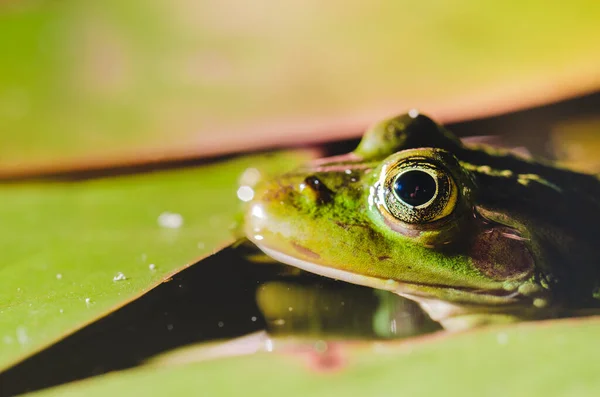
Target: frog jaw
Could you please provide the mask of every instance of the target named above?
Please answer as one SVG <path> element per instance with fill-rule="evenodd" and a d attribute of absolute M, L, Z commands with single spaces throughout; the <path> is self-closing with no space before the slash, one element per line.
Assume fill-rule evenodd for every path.
<path fill-rule="evenodd" d="M 378 289 L 387 290 L 418 303 L 425 312 L 435 321 L 439 322 L 447 330 L 459 330 L 486 323 L 492 323 L 516 321 L 517 317 L 510 313 L 525 307 L 531 307 L 531 299 L 518 292 L 500 290 L 488 291 L 479 291 L 472 289 L 459 289 L 450 287 L 423 285 L 395 280 L 363 275 L 323 265 L 298 258 L 265 246 L 259 242 L 254 241 L 258 248 L 270 257 L 278 261 L 321 276 Z M 455 301 L 448 299 L 448 295 L 452 295 Z"/>

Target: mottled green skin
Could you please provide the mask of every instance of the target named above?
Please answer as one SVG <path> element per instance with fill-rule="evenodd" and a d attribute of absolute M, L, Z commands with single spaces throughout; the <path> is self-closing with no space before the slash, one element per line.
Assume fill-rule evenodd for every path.
<path fill-rule="evenodd" d="M 597 307 L 600 281 L 600 183 L 597 177 L 578 173 L 490 148 L 466 146 L 448 131 L 422 115 L 404 115 L 379 123 L 367 132 L 357 149 L 348 155 L 322 159 L 302 169 L 259 183 L 246 212 L 245 231 L 248 238 L 276 259 L 295 265 L 298 259 L 318 266 L 309 270 L 356 283 L 394 291 L 420 303 L 429 314 L 448 328 L 463 328 L 482 323 L 567 315 L 579 310 Z M 456 202 L 442 218 L 420 224 L 402 222 L 387 213 L 381 199 L 387 194 L 381 178 L 396 164 L 412 157 L 429 159 L 440 166 L 455 184 Z M 339 275 L 330 273 L 331 269 L 344 271 Z"/>

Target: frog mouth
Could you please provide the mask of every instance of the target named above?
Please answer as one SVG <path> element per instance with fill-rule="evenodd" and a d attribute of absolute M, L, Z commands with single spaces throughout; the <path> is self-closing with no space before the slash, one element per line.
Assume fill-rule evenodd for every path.
<path fill-rule="evenodd" d="M 441 321 L 448 318 L 474 312 L 484 311 L 489 312 L 502 311 L 514 306 L 522 306 L 527 303 L 531 303 L 531 299 L 518 292 L 501 289 L 481 289 L 443 285 L 413 283 L 364 275 L 330 267 L 298 258 L 267 247 L 263 245 L 255 243 L 259 249 L 272 258 L 278 261 L 298 268 L 314 274 L 363 286 L 390 291 L 420 304 L 435 321 Z"/>

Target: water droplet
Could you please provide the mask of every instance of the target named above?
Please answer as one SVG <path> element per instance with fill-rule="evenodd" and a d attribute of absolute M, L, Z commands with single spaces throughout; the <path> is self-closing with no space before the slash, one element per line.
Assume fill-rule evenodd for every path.
<path fill-rule="evenodd" d="M 258 235 L 258 234 L 254 236 L 255 239 L 259 241 L 262 240 L 263 240 L 264 237 L 262 235 Z"/>
<path fill-rule="evenodd" d="M 18 326 L 16 330 L 16 336 L 17 340 L 20 345 L 24 345 L 28 343 L 29 342 L 29 338 L 27 334 L 26 328 L 22 326 Z"/>
<path fill-rule="evenodd" d="M 180 228 L 183 224 L 183 218 L 180 214 L 176 213 L 168 212 L 164 212 L 159 215 L 158 220 L 158 225 L 164 228 L 175 229 Z"/>
<path fill-rule="evenodd" d="M 508 343 L 508 335 L 505 333 L 501 333 L 497 334 L 497 342 L 502 345 L 504 345 Z"/>
<path fill-rule="evenodd" d="M 408 115 L 412 118 L 415 118 L 419 116 L 419 111 L 416 109 L 412 109 L 408 111 Z"/>
<path fill-rule="evenodd" d="M 257 317 L 256 316 L 252 316 L 251 319 L 252 322 L 256 322 L 257 321 Z"/>
<path fill-rule="evenodd" d="M 167 330 L 169 331 L 173 330 L 174 327 L 173 324 L 167 324 Z"/>
<path fill-rule="evenodd" d="M 327 351 L 328 347 L 327 343 L 323 340 L 319 340 L 315 342 L 314 346 L 314 350 L 318 353 L 324 353 Z"/>
<path fill-rule="evenodd" d="M 352 174 L 352 170 L 350 169 L 346 169 L 344 172 L 348 175 Z"/>
<path fill-rule="evenodd" d="M 267 352 L 272 352 L 273 350 L 273 341 L 271 339 L 267 339 L 265 342 L 265 348 Z"/>
<path fill-rule="evenodd" d="M 291 307 L 288 307 L 288 311 L 291 311 L 289 312 L 293 311 L 293 307 L 289 306 Z"/>
<path fill-rule="evenodd" d="M 121 272 L 118 272 L 113 278 L 113 282 L 121 281 L 126 280 L 126 276 Z"/>
<path fill-rule="evenodd" d="M 58 280 L 62 279 L 62 274 L 58 273 L 57 275 L 56 273 L 56 279 L 58 279 Z"/>
<path fill-rule="evenodd" d="M 64 311 L 65 310 L 61 309 L 59 311 L 62 315 Z"/>
<path fill-rule="evenodd" d="M 254 190 L 249 186 L 243 185 L 245 186 L 240 186 L 237 191 L 237 197 L 241 200 L 245 202 L 247 202 L 253 199 L 254 195 Z"/>
<path fill-rule="evenodd" d="M 256 185 L 259 181 L 261 177 L 261 175 L 258 169 L 254 168 L 249 168 L 244 171 L 240 177 L 239 182 L 240 185 L 247 185 L 251 187 L 252 186 Z"/>
<path fill-rule="evenodd" d="M 149 264 L 148 268 L 150 269 L 148 270 L 155 271 L 156 269 L 156 268 L 155 264 Z"/>
<path fill-rule="evenodd" d="M 266 217 L 263 208 L 259 205 L 254 205 L 253 207 L 252 205 L 251 214 L 252 216 L 261 219 L 266 219 Z"/>
<path fill-rule="evenodd" d="M 85 298 L 85 302 L 86 306 L 88 306 L 89 307 L 91 303 L 92 303 L 90 298 Z"/>
<path fill-rule="evenodd" d="M 220 321 L 218 323 L 218 327 L 222 328 L 224 326 L 224 322 Z"/>

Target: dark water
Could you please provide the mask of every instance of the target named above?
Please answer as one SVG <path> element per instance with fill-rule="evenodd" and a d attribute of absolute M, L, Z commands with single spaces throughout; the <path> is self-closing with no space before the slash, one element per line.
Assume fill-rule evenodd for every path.
<path fill-rule="evenodd" d="M 438 329 L 413 303 L 390 294 L 306 274 L 295 274 L 288 267 L 251 263 L 245 260 L 245 251 L 227 249 L 196 266 L 192 266 L 137 300 L 47 349 L 0 374 L 0 395 L 5 396 L 18 394 L 137 365 L 156 354 L 193 343 L 231 338 L 266 329 L 274 335 L 292 334 L 319 337 L 386 338 L 401 338 Z M 556 148 L 548 145 L 556 125 L 569 120 L 598 116 L 600 92 L 569 101 L 501 116 L 450 125 L 450 129 L 459 136 L 500 135 L 506 145 L 527 146 L 534 154 L 556 159 Z M 151 171 L 157 168 L 96 171 L 92 174 L 48 176 L 69 179 L 113 176 L 125 173 Z M 345 153 L 355 148 L 357 140 L 350 140 L 324 148 L 330 154 Z M 205 159 L 183 163 L 164 163 L 161 168 L 174 168 L 203 164 Z"/>
<path fill-rule="evenodd" d="M 157 354 L 189 344 L 237 337 L 261 330 L 267 330 L 274 335 L 293 335 L 317 337 L 386 338 L 405 337 L 438 329 L 437 325 L 427 318 L 415 304 L 392 294 L 291 270 L 288 266 L 254 263 L 246 260 L 246 250 L 228 248 L 196 265 L 188 268 L 140 298 L 102 319 L 88 326 L 49 348 L 0 374 L 0 394 L 4 396 L 18 394 L 137 365 Z M 215 280 L 227 280 L 221 283 Z"/>

